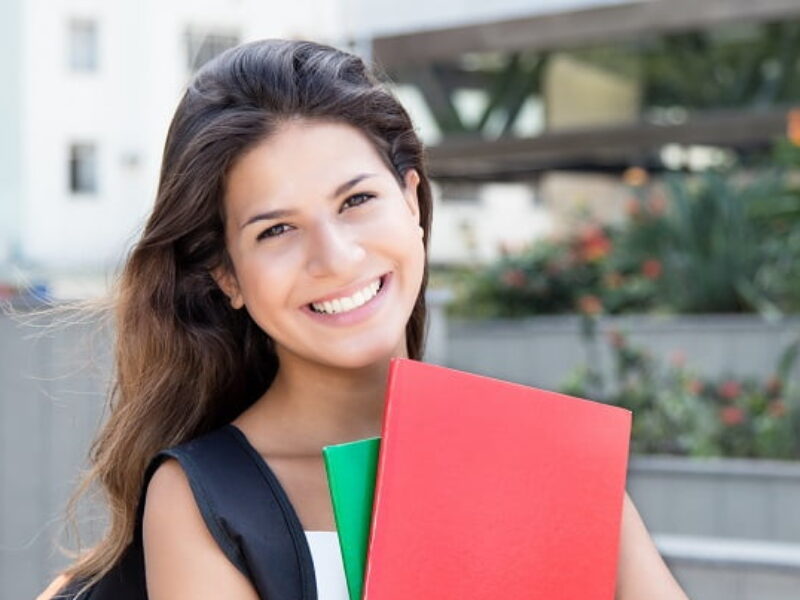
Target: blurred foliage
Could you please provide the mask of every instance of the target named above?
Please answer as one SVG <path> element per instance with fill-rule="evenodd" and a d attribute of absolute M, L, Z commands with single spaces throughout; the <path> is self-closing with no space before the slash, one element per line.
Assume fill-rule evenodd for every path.
<path fill-rule="evenodd" d="M 446 134 L 471 134 L 476 132 L 509 135 L 527 96 L 540 97 L 545 94 L 545 82 L 551 59 L 557 55 L 566 55 L 578 61 L 616 75 L 634 84 L 640 91 L 642 117 L 646 121 L 670 124 L 684 121 L 690 112 L 736 109 L 755 109 L 791 105 L 800 100 L 800 20 L 785 20 L 771 23 L 730 23 L 708 29 L 653 35 L 629 40 L 594 43 L 572 48 L 502 52 L 471 53 L 458 64 L 438 63 L 430 75 L 438 79 L 442 89 L 453 91 L 456 87 L 484 91 L 487 96 L 485 108 L 477 119 L 463 118 L 452 100 L 431 103 L 429 107 L 440 130 Z M 502 122 L 499 131 L 486 132 L 486 125 L 497 120 Z M 454 71 L 462 76 L 447 77 Z"/>
<path fill-rule="evenodd" d="M 765 381 L 730 376 L 714 379 L 700 377 L 687 368 L 682 357 L 675 357 L 668 366 L 661 365 L 647 352 L 629 343 L 627 337 L 619 331 L 612 331 L 608 340 L 612 348 L 615 363 L 613 392 L 603 397 L 595 394 L 600 373 L 592 367 L 583 367 L 575 371 L 559 390 L 564 393 L 605 402 L 633 411 L 631 451 L 644 454 L 664 454 L 782 459 L 800 459 L 800 386 L 790 378 L 800 347 L 800 339 L 785 349 L 774 374 Z"/>
<path fill-rule="evenodd" d="M 664 106 L 677 105 L 694 109 L 752 106 L 765 106 L 795 101 L 800 97 L 800 63 L 796 60 L 800 49 L 800 24 L 796 20 L 772 23 L 732 25 L 708 31 L 685 32 L 656 37 L 644 43 L 642 59 L 646 106 Z"/>
<path fill-rule="evenodd" d="M 747 172 L 735 166 L 697 175 L 669 173 L 658 186 L 645 183 L 648 174 L 634 171 L 626 175 L 631 194 L 625 223 L 614 226 L 586 220 L 565 237 L 537 240 L 518 252 L 505 252 L 498 261 L 463 274 L 456 287 L 456 300 L 450 307 L 451 314 L 468 317 L 508 317 L 575 312 L 588 315 L 638 312 L 699 313 L 759 313 L 770 319 L 800 311 L 800 186 L 797 181 L 800 164 L 800 149 L 785 140 L 776 146 L 769 166 Z"/>

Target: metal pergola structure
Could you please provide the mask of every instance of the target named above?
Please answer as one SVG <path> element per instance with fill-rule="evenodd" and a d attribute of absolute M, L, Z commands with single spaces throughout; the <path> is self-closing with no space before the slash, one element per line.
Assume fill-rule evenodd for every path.
<path fill-rule="evenodd" d="M 465 180 L 493 180 L 525 177 L 549 169 L 620 170 L 631 164 L 659 168 L 658 152 L 665 144 L 701 144 L 744 150 L 764 148 L 786 131 L 786 106 L 766 107 L 758 110 L 735 108 L 698 112 L 679 124 L 657 125 L 643 121 L 619 126 L 545 132 L 532 138 L 507 136 L 525 98 L 531 93 L 543 65 L 538 53 L 683 32 L 700 31 L 723 25 L 770 23 L 800 18 L 800 0 L 650 0 L 435 30 L 429 30 L 375 38 L 372 44 L 372 59 L 393 80 L 417 85 L 445 135 L 441 143 L 427 147 L 431 174 L 440 179 Z M 452 100 L 452 91 L 462 86 L 489 89 L 488 105 L 472 130 L 463 124 Z M 497 53 L 508 57 L 499 75 L 488 79 L 484 73 L 466 71 L 457 67 L 462 56 L 475 53 Z M 500 136 L 489 140 L 478 131 L 497 108 L 501 108 L 505 119 Z"/>

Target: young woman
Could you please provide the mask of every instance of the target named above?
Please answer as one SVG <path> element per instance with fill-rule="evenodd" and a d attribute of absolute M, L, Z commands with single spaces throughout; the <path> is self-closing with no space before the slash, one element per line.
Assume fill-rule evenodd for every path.
<path fill-rule="evenodd" d="M 100 482 L 108 498 L 111 520 L 107 535 L 50 585 L 39 599 L 53 598 L 66 581 L 96 581 L 121 560 L 140 526 L 147 596 L 153 600 L 208 599 L 256 600 L 260 594 L 242 569 L 235 566 L 207 527 L 186 473 L 178 461 L 166 459 L 151 473 L 146 469 L 157 452 L 232 425 L 275 473 L 312 545 L 320 600 L 346 598 L 321 447 L 380 434 L 388 362 L 393 357 L 421 358 L 425 315 L 426 250 L 431 219 L 431 194 L 421 145 L 405 110 L 356 56 L 313 42 L 266 40 L 243 45 L 223 54 L 199 71 L 178 107 L 168 133 L 156 202 L 141 238 L 126 263 L 113 299 L 116 319 L 116 380 L 109 418 L 92 449 L 90 482 Z M 685 599 L 654 546 L 627 494 L 623 511 L 617 599 Z"/>

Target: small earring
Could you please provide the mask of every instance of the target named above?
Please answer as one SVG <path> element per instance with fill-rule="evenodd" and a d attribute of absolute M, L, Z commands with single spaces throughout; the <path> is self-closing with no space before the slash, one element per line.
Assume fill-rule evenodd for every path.
<path fill-rule="evenodd" d="M 421 226 L 418 227 L 420 235 L 420 236 L 424 238 L 425 234 L 425 231 L 423 227 Z"/>

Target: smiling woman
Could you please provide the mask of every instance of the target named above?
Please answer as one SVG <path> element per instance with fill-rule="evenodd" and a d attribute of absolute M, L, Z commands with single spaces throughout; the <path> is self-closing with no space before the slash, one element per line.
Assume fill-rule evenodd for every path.
<path fill-rule="evenodd" d="M 321 450 L 324 446 L 380 435 L 389 360 L 394 357 L 421 359 L 425 324 L 426 253 L 431 217 L 431 195 L 421 145 L 406 111 L 356 56 L 310 41 L 264 40 L 231 49 L 206 65 L 190 84 L 174 116 L 167 137 L 157 198 L 140 240 L 132 250 L 109 301 L 116 319 L 116 378 L 107 419 L 92 449 L 92 469 L 79 492 L 95 482 L 106 492 L 111 520 L 107 534 L 52 583 L 40 598 L 195 599 L 345 600 L 347 594 Z M 626 498 L 620 569 L 620 598 L 684 598 Z"/>

